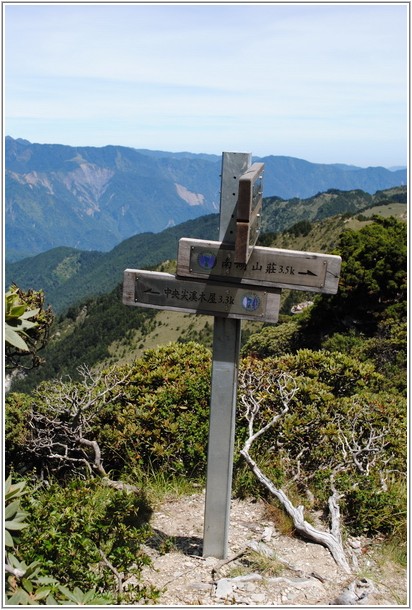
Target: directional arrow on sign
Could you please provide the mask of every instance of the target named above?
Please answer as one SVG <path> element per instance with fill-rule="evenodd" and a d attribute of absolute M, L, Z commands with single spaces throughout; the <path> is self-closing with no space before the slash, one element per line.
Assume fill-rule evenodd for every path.
<path fill-rule="evenodd" d="M 149 293 L 151 294 L 155 294 L 157 295 L 162 294 L 158 291 L 155 291 L 151 288 L 149 288 L 143 291 L 145 294 Z"/>

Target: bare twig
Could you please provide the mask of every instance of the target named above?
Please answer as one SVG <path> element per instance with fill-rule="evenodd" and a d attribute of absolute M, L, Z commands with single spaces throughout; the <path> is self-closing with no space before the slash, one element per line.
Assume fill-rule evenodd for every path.
<path fill-rule="evenodd" d="M 123 580 L 121 575 L 118 571 L 109 560 L 102 550 L 100 548 L 98 549 L 100 556 L 101 556 L 104 563 L 111 571 L 113 573 L 117 580 L 117 591 L 119 595 L 123 592 Z"/>
<path fill-rule="evenodd" d="M 30 452 L 59 471 L 68 467 L 75 468 L 80 476 L 86 471 L 87 476 L 94 474 L 104 479 L 106 484 L 116 488 L 137 491 L 136 487 L 110 480 L 104 467 L 101 449 L 96 438 L 93 438 L 93 427 L 109 396 L 115 399 L 121 395 L 122 387 L 130 373 L 120 376 L 112 371 L 108 373 L 93 373 L 86 365 L 78 369 L 84 383 L 57 381 L 51 391 L 45 394 L 39 407 L 34 406 L 29 421 L 31 434 L 27 447 Z"/>
<path fill-rule="evenodd" d="M 213 580 L 216 580 L 216 577 L 219 570 L 224 566 L 238 559 L 243 556 L 246 552 L 248 548 L 244 548 L 244 549 L 235 554 L 228 558 L 221 560 L 216 566 L 212 568 L 212 572 L 211 570 Z"/>

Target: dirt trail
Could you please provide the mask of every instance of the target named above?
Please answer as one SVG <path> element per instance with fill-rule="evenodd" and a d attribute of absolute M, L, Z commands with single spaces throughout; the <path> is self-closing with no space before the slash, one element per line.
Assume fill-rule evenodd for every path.
<path fill-rule="evenodd" d="M 228 562 L 212 558 L 202 558 L 204 494 L 200 493 L 165 501 L 155 512 L 151 521 L 155 534 L 146 547 L 153 561 L 153 566 L 144 568 L 143 579 L 146 584 L 150 583 L 162 591 L 156 605 L 167 606 L 206 605 L 212 606 L 243 605 L 255 607 L 278 605 L 295 606 L 317 605 L 322 606 L 335 605 L 394 606 L 407 604 L 406 570 L 386 561 L 383 567 L 374 555 L 373 547 L 367 547 L 365 539 L 353 540 L 359 567 L 352 577 L 340 572 L 327 550 L 322 546 L 279 534 L 269 516 L 264 503 L 247 500 L 233 500 L 231 507 Z M 259 549 L 259 554 L 253 552 L 249 545 Z"/>

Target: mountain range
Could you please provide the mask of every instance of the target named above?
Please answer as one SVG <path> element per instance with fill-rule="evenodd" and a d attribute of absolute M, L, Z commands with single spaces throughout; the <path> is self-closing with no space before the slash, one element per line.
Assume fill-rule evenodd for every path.
<path fill-rule="evenodd" d="M 5 138 L 5 252 L 7 261 L 15 261 L 61 246 L 88 251 L 107 252 L 129 237 L 146 232 L 159 233 L 165 229 L 219 211 L 221 158 L 217 155 L 195 154 L 189 152 L 175 153 L 117 146 L 93 147 L 74 147 L 57 144 L 37 144 L 21 139 Z M 287 156 L 267 156 L 258 160 L 265 163 L 264 195 L 288 200 L 292 198 L 308 198 L 331 188 L 345 190 L 359 189 L 371 194 L 379 190 L 406 184 L 407 176 L 406 169 L 391 170 L 381 167 L 362 168 L 340 164 L 317 164 Z"/>

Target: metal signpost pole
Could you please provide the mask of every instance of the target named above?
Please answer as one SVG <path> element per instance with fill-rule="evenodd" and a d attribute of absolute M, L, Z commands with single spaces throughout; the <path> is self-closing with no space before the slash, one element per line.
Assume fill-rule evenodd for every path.
<path fill-rule="evenodd" d="M 232 478 L 236 410 L 238 365 L 240 346 L 241 320 L 215 317 L 214 322 L 213 356 L 207 472 L 203 548 L 203 557 L 212 556 L 218 558 L 226 558 L 227 554 Z M 250 167 L 251 155 L 247 153 L 223 153 L 222 164 L 220 221 L 220 233 L 219 240 L 225 244 L 234 246 L 236 234 L 236 207 L 240 177 Z"/>

